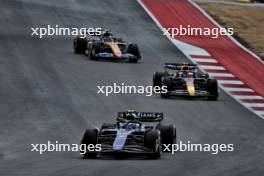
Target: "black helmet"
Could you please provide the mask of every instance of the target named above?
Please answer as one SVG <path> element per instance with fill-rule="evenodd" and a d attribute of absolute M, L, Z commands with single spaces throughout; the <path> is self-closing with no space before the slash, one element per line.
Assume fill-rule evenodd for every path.
<path fill-rule="evenodd" d="M 125 119 L 130 120 L 137 120 L 138 116 L 137 117 L 137 112 L 134 110 L 127 110 L 125 113 Z"/>

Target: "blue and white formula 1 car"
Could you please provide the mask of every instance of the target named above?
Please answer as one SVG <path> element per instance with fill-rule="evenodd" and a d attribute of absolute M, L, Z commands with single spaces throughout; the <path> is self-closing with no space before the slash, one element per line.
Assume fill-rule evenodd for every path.
<path fill-rule="evenodd" d="M 88 149 L 84 155 L 83 153 L 84 158 L 94 158 L 99 155 L 106 154 L 126 154 L 128 153 L 133 154 L 137 154 L 149 157 L 155 159 L 160 158 L 162 152 L 163 144 L 174 144 L 176 141 L 176 129 L 174 125 L 162 125 L 161 122 L 163 119 L 163 113 L 147 112 L 126 111 L 126 112 L 118 112 L 117 122 L 114 124 L 103 124 L 101 129 L 87 129 L 81 141 L 81 144 L 89 145 L 90 144 L 96 145 L 101 144 L 101 151 L 88 151 Z"/>

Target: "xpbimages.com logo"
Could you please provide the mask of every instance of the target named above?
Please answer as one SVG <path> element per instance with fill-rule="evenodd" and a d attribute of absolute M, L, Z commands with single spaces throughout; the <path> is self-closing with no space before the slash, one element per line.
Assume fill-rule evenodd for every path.
<path fill-rule="evenodd" d="M 232 28 L 227 28 L 227 29 L 222 27 L 220 28 L 217 27 L 213 28 L 205 28 L 191 27 L 190 25 L 184 26 L 180 25 L 179 27 L 175 27 L 163 28 L 163 35 L 170 36 L 173 38 L 174 38 L 177 36 L 203 36 L 210 37 L 214 39 L 218 38 L 220 36 L 230 36 L 234 34 L 234 29 Z"/>
<path fill-rule="evenodd" d="M 177 152 L 208 152 L 214 155 L 218 154 L 221 152 L 233 152 L 234 150 L 234 144 L 198 144 L 192 143 L 189 141 L 186 142 L 188 143 L 185 143 L 181 141 L 178 142 L 180 143 L 174 144 L 163 144 L 163 152 L 169 152 L 173 155 Z"/>
<path fill-rule="evenodd" d="M 91 36 L 97 35 L 97 36 L 102 34 L 102 28 L 96 28 L 88 27 L 90 28 L 81 27 L 83 28 L 69 27 L 61 27 L 58 25 L 48 25 L 45 27 L 31 27 L 31 36 L 38 36 L 36 37 L 42 38 L 45 36 L 81 36 L 79 37 L 84 38 L 88 35 L 92 35 Z"/>
<path fill-rule="evenodd" d="M 118 85 L 117 83 L 113 83 L 113 85 L 98 85 L 97 87 L 98 89 L 97 94 L 102 94 L 106 96 L 108 96 L 112 94 L 142 94 L 146 96 L 152 96 L 154 92 L 155 94 L 166 93 L 168 92 L 167 87 L 167 86 L 147 86 L 137 85 L 139 86 L 133 85 L 127 85 L 124 83 L 122 83 Z"/>
<path fill-rule="evenodd" d="M 31 144 L 31 151 L 39 153 L 41 155 L 45 153 L 52 152 L 80 152 L 80 154 L 84 154 L 88 151 L 93 152 L 97 152 L 101 151 L 101 144 L 70 144 L 60 143 L 57 141 L 53 142 L 49 141 L 46 142 L 48 143 L 36 144 Z"/>

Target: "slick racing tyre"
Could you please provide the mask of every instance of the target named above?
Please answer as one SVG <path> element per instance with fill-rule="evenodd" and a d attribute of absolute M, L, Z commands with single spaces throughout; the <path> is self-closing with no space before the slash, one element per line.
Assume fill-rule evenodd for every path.
<path fill-rule="evenodd" d="M 161 82 L 161 86 L 166 86 L 167 88 L 167 93 L 165 93 L 161 92 L 161 97 L 164 98 L 170 98 L 170 90 L 172 90 L 172 86 L 171 79 L 168 77 L 162 77 Z"/>
<path fill-rule="evenodd" d="M 97 59 L 96 55 L 99 51 L 100 49 L 98 45 L 93 45 L 90 52 L 89 51 L 89 56 L 90 60 L 97 60 L 98 58 Z"/>
<path fill-rule="evenodd" d="M 161 139 L 160 135 L 160 131 L 154 129 L 146 133 L 144 139 L 145 139 L 144 141 L 145 147 L 146 147 L 152 150 L 153 152 L 148 155 L 149 158 L 156 159 L 160 158 L 160 157 L 162 153 Z"/>
<path fill-rule="evenodd" d="M 214 101 L 216 101 L 218 98 L 218 84 L 216 79 L 208 79 L 207 84 L 207 90 L 209 93 L 208 99 Z"/>
<path fill-rule="evenodd" d="M 163 76 L 165 76 L 165 72 L 154 72 L 153 77 L 153 87 L 157 86 L 161 87 L 161 81 Z"/>
<path fill-rule="evenodd" d="M 128 45 L 127 52 L 128 53 L 133 55 L 136 56 L 136 59 L 129 59 L 129 62 L 134 62 L 134 63 L 138 62 L 138 61 L 141 57 L 140 52 L 138 48 L 137 44 L 132 43 Z"/>
<path fill-rule="evenodd" d="M 160 131 L 161 137 L 162 146 L 164 149 L 164 145 L 163 144 L 167 145 L 168 144 L 175 144 L 177 139 L 176 127 L 173 125 L 159 125 L 157 129 Z"/>
<path fill-rule="evenodd" d="M 86 38 L 82 38 L 78 37 L 74 39 L 73 48 L 75 53 L 78 54 L 85 54 L 85 51 L 87 47 L 87 42 Z"/>
<path fill-rule="evenodd" d="M 81 144 L 86 145 L 84 146 L 83 147 L 87 146 L 86 147 L 86 148 L 82 148 L 82 151 L 86 150 L 87 151 L 83 154 L 84 158 L 95 158 L 97 156 L 97 152 L 92 152 L 87 150 L 87 147 L 90 144 L 96 145 L 98 141 L 98 130 L 96 129 L 87 129 L 85 132 L 83 137 L 81 141 Z"/>

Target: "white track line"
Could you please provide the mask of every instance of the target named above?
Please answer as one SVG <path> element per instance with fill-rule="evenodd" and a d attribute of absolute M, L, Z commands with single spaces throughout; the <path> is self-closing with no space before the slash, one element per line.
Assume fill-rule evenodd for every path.
<path fill-rule="evenodd" d="M 199 47 L 192 45 L 186 43 L 171 37 L 168 35 L 165 36 L 180 50 L 187 56 L 190 61 L 192 61 L 191 55 L 200 55 L 206 57 L 212 57 L 207 51 Z M 162 30 L 163 30 L 162 26 L 161 29 Z"/>
<path fill-rule="evenodd" d="M 264 116 L 264 111 L 256 111 L 257 114 L 261 116 Z"/>
<path fill-rule="evenodd" d="M 264 107 L 264 103 L 242 103 L 247 107 L 251 107 L 249 108 L 258 107 Z"/>
<path fill-rule="evenodd" d="M 219 80 L 217 81 L 221 84 L 230 84 L 241 85 L 245 84 L 241 81 L 237 80 Z"/>
<path fill-rule="evenodd" d="M 226 69 L 222 66 L 210 66 L 204 65 L 200 65 L 201 68 L 208 70 L 224 70 Z"/>
<path fill-rule="evenodd" d="M 193 58 L 194 61 L 197 62 L 211 63 L 218 63 L 217 60 L 213 59 L 205 59 L 197 58 Z"/>
<path fill-rule="evenodd" d="M 225 90 L 232 92 L 233 91 L 246 92 L 253 92 L 255 91 L 249 88 L 233 88 L 229 87 L 224 89 L 227 89 Z"/>
<path fill-rule="evenodd" d="M 259 96 L 254 96 L 240 95 L 233 95 L 235 98 L 243 100 L 242 99 L 246 100 L 249 99 L 263 99 L 263 97 Z"/>
<path fill-rule="evenodd" d="M 234 75 L 230 73 L 212 73 L 208 72 L 210 76 L 215 77 L 226 77 L 231 78 L 229 77 L 234 77 Z"/>

